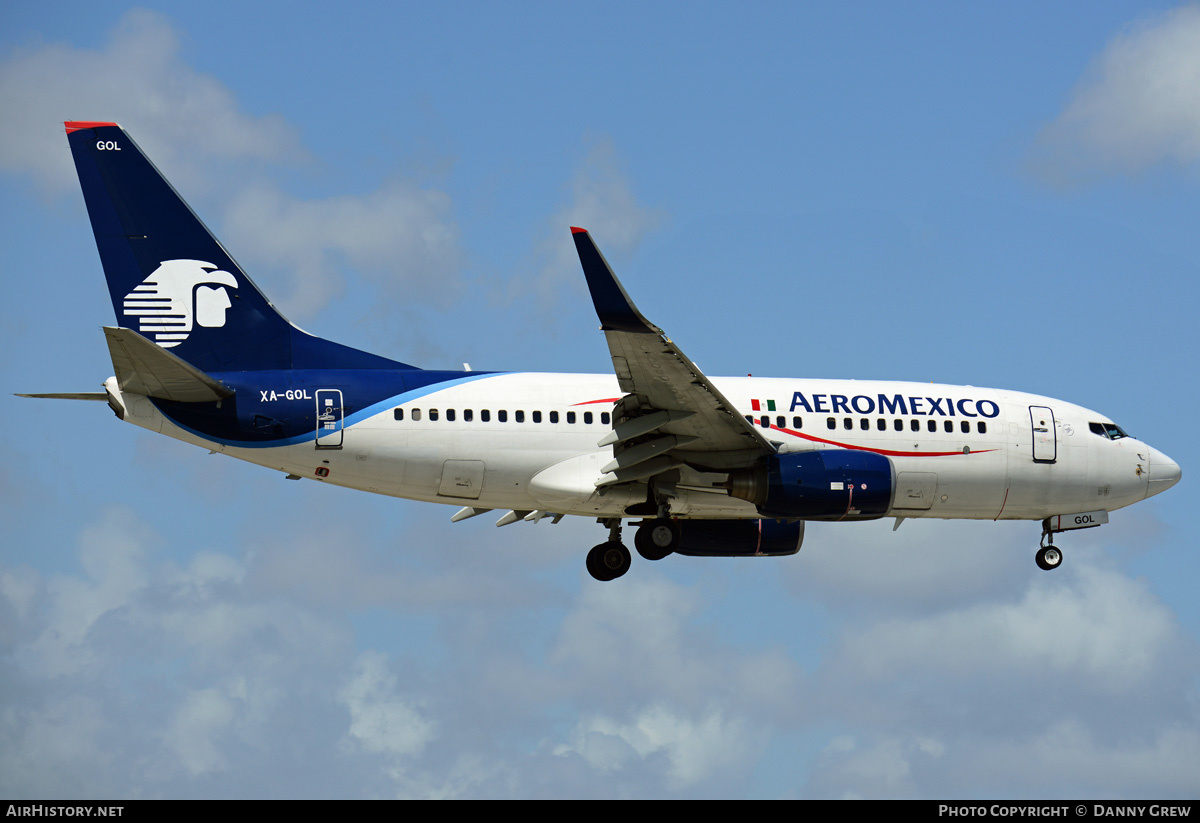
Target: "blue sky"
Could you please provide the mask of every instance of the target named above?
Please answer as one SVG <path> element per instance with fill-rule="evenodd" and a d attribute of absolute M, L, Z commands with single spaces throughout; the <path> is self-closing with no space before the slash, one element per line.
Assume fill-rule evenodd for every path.
<path fill-rule="evenodd" d="M 347 4 L 122 4 L 65 2 L 0 8 L 0 235 L 3 407 L 11 428 L 0 485 L 0 795 L 12 797 L 1195 797 L 1199 789 L 1197 542 L 1187 526 L 1198 449 L 1185 428 L 1196 405 L 1196 202 L 1200 195 L 1200 8 L 1166 3 L 1014 4 Z M 912 379 L 1029 390 L 1096 408 L 1178 461 L 1186 479 L 1171 492 L 1115 514 L 1106 528 L 1062 536 L 1065 566 L 1049 575 L 1034 567 L 1037 524 L 918 522 L 811 526 L 799 556 L 774 560 L 668 558 L 602 586 L 585 575 L 583 553 L 604 535 L 594 523 L 449 524 L 450 509 L 318 487 L 120 425 L 103 405 L 21 400 L 10 392 L 93 390 L 112 372 L 99 327 L 114 321 L 62 128 L 64 119 L 116 120 L 126 127 L 261 286 L 304 329 L 423 367 L 603 372 L 609 363 L 570 243 L 569 225 L 588 227 L 642 309 L 709 374 Z"/>

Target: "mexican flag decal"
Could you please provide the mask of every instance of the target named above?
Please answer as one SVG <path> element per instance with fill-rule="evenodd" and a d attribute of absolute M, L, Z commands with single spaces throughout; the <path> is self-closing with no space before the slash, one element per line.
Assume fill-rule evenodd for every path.
<path fill-rule="evenodd" d="M 758 399 L 751 399 L 752 411 L 768 411 L 772 412 L 776 411 L 776 404 L 774 399 L 762 401 Z"/>

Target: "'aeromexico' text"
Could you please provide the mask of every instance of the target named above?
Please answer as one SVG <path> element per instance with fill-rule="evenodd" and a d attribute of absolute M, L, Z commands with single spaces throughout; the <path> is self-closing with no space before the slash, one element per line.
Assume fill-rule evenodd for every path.
<path fill-rule="evenodd" d="M 998 416 L 1000 411 L 998 404 L 990 400 L 958 399 L 944 397 L 912 396 L 879 394 L 875 396 L 865 395 L 811 394 L 811 403 L 804 393 L 796 391 L 793 395 L 789 412 L 799 408 L 811 413 L 878 414 L 893 414 L 923 416 L 931 415 L 994 418 Z"/>

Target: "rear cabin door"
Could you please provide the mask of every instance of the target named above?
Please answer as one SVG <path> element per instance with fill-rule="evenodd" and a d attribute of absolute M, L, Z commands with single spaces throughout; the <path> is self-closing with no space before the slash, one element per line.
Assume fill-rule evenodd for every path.
<path fill-rule="evenodd" d="M 1053 411 L 1049 407 L 1041 406 L 1029 406 L 1032 428 L 1032 451 L 1033 461 L 1039 463 L 1055 463 L 1057 458 L 1056 426 Z"/>
<path fill-rule="evenodd" d="M 341 449 L 343 444 L 343 401 L 341 389 L 317 389 L 316 394 L 316 449 Z"/>

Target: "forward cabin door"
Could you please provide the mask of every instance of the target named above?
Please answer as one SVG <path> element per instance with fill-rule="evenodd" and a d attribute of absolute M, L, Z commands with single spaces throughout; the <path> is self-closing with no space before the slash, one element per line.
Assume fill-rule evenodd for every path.
<path fill-rule="evenodd" d="M 1049 407 L 1041 406 L 1029 406 L 1032 428 L 1032 454 L 1034 463 L 1056 463 L 1057 455 L 1056 426 L 1053 411 Z"/>

